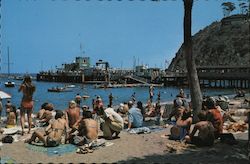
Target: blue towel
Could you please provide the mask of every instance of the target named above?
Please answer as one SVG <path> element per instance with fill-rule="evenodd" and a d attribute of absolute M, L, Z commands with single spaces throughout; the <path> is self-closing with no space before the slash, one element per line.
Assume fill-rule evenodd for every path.
<path fill-rule="evenodd" d="M 48 156 L 59 155 L 59 156 L 64 154 L 67 153 L 76 152 L 77 148 L 75 145 L 69 144 L 62 144 L 56 147 L 46 147 L 33 145 L 27 144 L 27 148 L 33 151 L 41 152 L 46 153 L 47 153 Z"/>
<path fill-rule="evenodd" d="M 2 157 L 1 156 L 0 161 L 1 164 L 5 164 L 16 163 L 16 161 L 10 157 Z"/>

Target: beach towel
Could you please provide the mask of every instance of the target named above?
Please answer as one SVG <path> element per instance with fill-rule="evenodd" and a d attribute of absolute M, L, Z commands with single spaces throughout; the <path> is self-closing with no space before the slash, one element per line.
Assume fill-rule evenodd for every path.
<path fill-rule="evenodd" d="M 150 133 L 151 132 L 149 128 L 147 127 L 142 127 L 138 128 L 133 128 L 127 132 L 131 133 L 129 134 L 141 134 Z"/>
<path fill-rule="evenodd" d="M 29 150 L 33 151 L 40 152 L 47 154 L 48 156 L 61 155 L 68 153 L 71 153 L 76 151 L 77 149 L 78 148 L 74 145 L 70 144 L 62 144 L 56 147 L 47 147 L 34 145 L 28 144 L 26 144 L 26 146 Z"/>
<path fill-rule="evenodd" d="M 17 163 L 15 160 L 10 157 L 1 157 L 0 160 L 0 164 L 6 164 L 13 163 Z"/>

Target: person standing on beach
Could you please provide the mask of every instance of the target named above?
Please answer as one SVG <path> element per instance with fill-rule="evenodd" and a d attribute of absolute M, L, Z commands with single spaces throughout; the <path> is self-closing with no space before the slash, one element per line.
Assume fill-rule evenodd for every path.
<path fill-rule="evenodd" d="M 133 103 L 134 104 L 136 100 L 136 96 L 135 98 L 136 93 L 134 91 L 131 97 L 131 99 Z"/>
<path fill-rule="evenodd" d="M 149 90 L 149 98 L 151 103 L 152 103 L 154 94 L 154 90 L 153 85 L 150 85 Z"/>
<path fill-rule="evenodd" d="M 113 98 L 114 98 L 112 94 L 113 93 L 110 93 L 109 98 L 109 107 L 112 107 L 113 103 Z"/>
<path fill-rule="evenodd" d="M 23 92 L 23 96 L 21 102 L 21 106 L 20 115 L 21 115 L 20 119 L 22 130 L 22 134 L 24 134 L 25 115 L 25 113 L 27 113 L 28 119 L 28 128 L 29 128 L 28 132 L 29 134 L 31 129 L 32 123 L 32 117 L 31 117 L 33 110 L 34 103 L 33 99 L 33 95 L 35 91 L 36 88 L 35 87 L 32 83 L 31 77 L 29 76 L 25 76 L 23 82 L 18 90 L 18 92 Z"/>
<path fill-rule="evenodd" d="M 78 107 L 80 107 L 81 103 L 81 97 L 79 93 L 78 92 L 75 98 L 75 102 L 76 102 Z"/>

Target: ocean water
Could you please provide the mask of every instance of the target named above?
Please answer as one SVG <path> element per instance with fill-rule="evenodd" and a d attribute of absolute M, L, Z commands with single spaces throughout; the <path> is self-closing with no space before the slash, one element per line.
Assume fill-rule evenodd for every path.
<path fill-rule="evenodd" d="M 149 91 L 148 87 L 121 88 L 103 89 L 95 89 L 93 85 L 73 84 L 77 87 L 71 89 L 71 92 L 62 92 L 56 93 L 47 91 L 48 89 L 57 86 L 62 87 L 68 84 L 66 83 L 44 82 L 32 81 L 36 87 L 36 91 L 33 98 L 35 102 L 34 111 L 35 113 L 39 110 L 41 105 L 45 102 L 49 102 L 54 105 L 55 109 L 64 110 L 68 107 L 68 102 L 74 99 L 78 92 L 81 96 L 86 95 L 91 96 L 87 100 L 83 101 L 82 100 L 82 104 L 92 107 L 92 101 L 98 94 L 102 98 L 105 106 L 107 106 L 109 101 L 108 97 L 111 92 L 114 97 L 113 104 L 116 105 L 120 104 L 121 102 L 125 102 L 131 100 L 131 97 L 134 92 L 136 93 L 135 96 L 137 101 L 141 101 L 144 103 L 146 103 L 149 97 Z M 156 101 L 159 91 L 161 95 L 161 102 L 173 101 L 175 97 L 179 92 L 180 88 L 176 87 L 155 87 L 154 92 L 154 96 L 153 101 Z M 22 82 L 23 81 L 13 80 L 17 85 L 13 88 L 6 88 L 3 83 L 7 81 L 7 79 L 1 78 L 0 81 L 0 90 L 4 91 L 8 93 L 12 96 L 11 100 L 12 104 L 16 105 L 18 107 L 20 106 L 20 102 L 22 97 L 22 93 L 17 91 Z M 203 94 L 214 96 L 213 95 L 225 94 L 227 95 L 234 94 L 234 89 L 205 89 L 207 90 L 202 90 Z M 185 94 L 189 94 L 189 89 L 183 87 Z M 6 101 L 4 98 L 3 105 L 5 105 Z M 4 111 L 1 115 L 5 115 Z"/>

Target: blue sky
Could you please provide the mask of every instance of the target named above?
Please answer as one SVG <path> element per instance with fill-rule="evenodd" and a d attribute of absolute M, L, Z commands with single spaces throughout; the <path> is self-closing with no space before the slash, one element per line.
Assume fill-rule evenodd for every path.
<path fill-rule="evenodd" d="M 42 70 L 54 69 L 64 63 L 71 63 L 80 53 L 80 43 L 85 51 L 84 56 L 90 56 L 92 66 L 97 60 L 101 59 L 109 62 L 112 67 L 132 68 L 134 55 L 140 64 L 147 64 L 151 67 L 164 67 L 164 60 L 170 61 L 175 55 L 183 41 L 183 23 L 184 9 L 182 0 L 169 0 L 157 2 L 147 1 L 131 1 L 127 0 L 119 1 L 100 1 L 92 0 L 88 1 L 82 0 L 79 1 L 73 0 L 2 0 L 1 15 L 2 15 L 1 24 L 2 43 L 1 48 L 1 73 L 7 72 L 7 47 L 10 47 L 11 73 L 36 73 Z M 221 8 L 221 4 L 225 0 L 195 0 L 193 8 L 193 19 L 192 30 L 194 34 L 215 21 L 220 21 L 223 17 L 223 13 Z M 237 9 L 235 13 L 240 12 Z"/>

